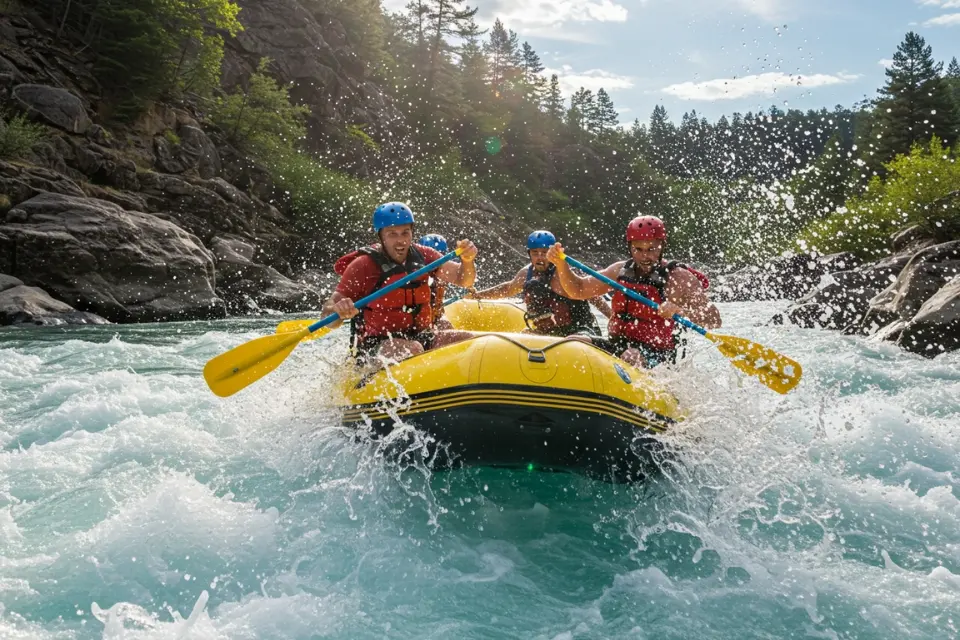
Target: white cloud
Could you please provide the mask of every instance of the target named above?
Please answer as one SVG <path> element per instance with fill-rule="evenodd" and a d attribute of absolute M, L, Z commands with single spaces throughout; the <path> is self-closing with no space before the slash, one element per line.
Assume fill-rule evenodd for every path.
<path fill-rule="evenodd" d="M 933 6 L 943 8 L 960 8 L 960 0 L 918 0 L 920 4 L 927 6 Z"/>
<path fill-rule="evenodd" d="M 562 69 L 546 69 L 544 72 L 547 77 L 554 74 L 558 76 L 560 88 L 563 94 L 569 96 L 582 87 L 595 92 L 602 87 L 609 93 L 619 89 L 626 89 L 635 86 L 632 77 L 619 75 L 600 69 L 595 69 L 577 72 L 570 65 L 563 65 Z"/>
<path fill-rule="evenodd" d="M 628 17 L 628 9 L 616 0 L 497 0 L 490 10 L 481 9 L 481 14 L 500 18 L 507 27 L 526 34 L 533 33 L 545 37 L 558 37 L 563 38 L 563 34 L 552 31 L 570 23 L 609 22 L 625 22 Z"/>
<path fill-rule="evenodd" d="M 736 0 L 736 3 L 746 11 L 768 21 L 776 21 L 782 17 L 784 13 L 783 0 Z"/>
<path fill-rule="evenodd" d="M 949 14 L 945 14 L 931 19 L 923 23 L 924 26 L 955 26 L 960 25 L 960 13 L 953 13 Z"/>
<path fill-rule="evenodd" d="M 661 91 L 685 100 L 701 100 L 705 101 L 738 99 L 756 95 L 773 96 L 777 90 L 795 88 L 807 88 L 847 83 L 856 80 L 860 76 L 849 74 L 836 74 L 791 75 L 780 72 L 770 72 L 761 74 L 728 79 L 721 78 L 698 83 L 688 82 L 671 85 L 662 89 Z"/>
<path fill-rule="evenodd" d="M 893 63 L 893 60 L 889 59 L 882 59 L 878 61 L 879 65 L 885 67 L 883 68 L 888 68 L 892 67 Z"/>

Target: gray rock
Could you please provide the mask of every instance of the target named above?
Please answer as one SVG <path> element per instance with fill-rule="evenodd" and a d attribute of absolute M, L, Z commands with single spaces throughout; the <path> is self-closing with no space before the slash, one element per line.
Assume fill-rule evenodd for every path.
<path fill-rule="evenodd" d="M 304 311 L 318 309 L 323 301 L 321 293 L 308 284 L 292 281 L 273 268 L 251 261 L 257 249 L 249 243 L 239 239 L 217 237 L 210 243 L 217 258 L 218 290 L 227 303 L 230 310 L 239 313 L 248 312 L 252 309 L 267 309 L 288 312 Z"/>
<path fill-rule="evenodd" d="M 160 170 L 168 173 L 181 174 L 192 172 L 207 180 L 221 173 L 222 165 L 218 151 L 208 136 L 198 127 L 184 125 L 179 128 L 178 134 L 179 142 L 173 142 L 164 135 L 154 136 L 154 142 L 155 164 Z"/>
<path fill-rule="evenodd" d="M 936 356 L 943 352 L 960 349 L 960 277 L 955 277 L 926 301 L 917 313 L 902 329 L 897 337 L 897 344 L 909 351 L 930 357 Z"/>
<path fill-rule="evenodd" d="M 210 179 L 220 174 L 222 170 L 222 163 L 216 147 L 210 139 L 201 129 L 191 126 L 181 126 L 179 133 L 181 140 L 181 153 L 187 157 L 195 158 L 194 165 L 200 177 L 206 179 Z"/>
<path fill-rule="evenodd" d="M 23 222 L 0 224 L 0 256 L 17 256 L 5 265 L 0 262 L 0 268 L 30 285 L 39 286 L 80 310 L 93 312 L 115 322 L 148 321 L 221 317 L 225 314 L 223 303 L 215 294 L 214 256 L 196 238 L 174 224 L 148 214 L 125 211 L 115 204 L 99 200 L 79 198 L 47 193 L 38 195 L 19 205 L 28 214 Z"/>
<path fill-rule="evenodd" d="M 711 295 L 714 300 L 723 302 L 738 301 L 785 299 L 798 300 L 817 287 L 821 279 L 828 273 L 851 270 L 863 262 L 852 253 L 840 253 L 816 257 L 805 254 L 794 255 L 772 260 L 760 266 L 750 266 L 733 273 L 719 275 L 711 289 Z"/>
<path fill-rule="evenodd" d="M 210 249 L 219 262 L 231 262 L 237 264 L 242 264 L 251 262 L 256 251 L 256 249 L 252 244 L 236 238 L 229 238 L 215 237 L 211 243 Z"/>
<path fill-rule="evenodd" d="M 4 289 L 0 287 L 0 325 L 26 325 L 55 326 L 69 324 L 110 324 L 107 320 L 93 313 L 77 311 L 69 305 L 50 297 L 45 291 L 39 288 L 20 285 Z M 0 275 L 0 282 L 9 276 Z"/>
<path fill-rule="evenodd" d="M 22 286 L 23 282 L 17 278 L 4 274 L 0 274 L 0 292 L 6 291 L 8 289 L 15 287 Z"/>
<path fill-rule="evenodd" d="M 92 126 L 92 122 L 88 116 L 82 102 L 78 97 L 66 90 L 50 86 L 34 84 L 22 84 L 13 88 L 12 96 L 28 111 L 37 114 L 49 123 L 71 133 L 84 134 Z"/>
<path fill-rule="evenodd" d="M 76 144 L 74 157 L 72 163 L 74 167 L 88 177 L 92 182 L 130 191 L 136 191 L 140 189 L 139 178 L 135 162 L 114 149 L 106 148 L 85 140 Z"/>
<path fill-rule="evenodd" d="M 960 240 L 931 246 L 921 250 L 912 256 L 901 271 L 896 281 L 872 299 L 870 303 L 871 309 L 881 313 L 896 314 L 901 320 L 910 321 L 927 300 L 960 272 Z"/>
<path fill-rule="evenodd" d="M 891 242 L 893 250 L 896 254 L 907 253 L 913 253 L 921 249 L 937 243 L 920 225 L 911 225 L 898 231 L 891 236 Z"/>

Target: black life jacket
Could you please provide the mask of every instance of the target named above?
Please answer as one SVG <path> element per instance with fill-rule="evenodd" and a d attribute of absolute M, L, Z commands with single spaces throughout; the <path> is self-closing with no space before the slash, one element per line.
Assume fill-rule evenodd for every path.
<path fill-rule="evenodd" d="M 551 264 L 545 272 L 537 272 L 531 264 L 528 268 L 523 290 L 524 301 L 527 309 L 525 317 L 528 326 L 537 333 L 545 335 L 565 336 L 588 328 L 599 333 L 599 327 L 587 301 L 575 300 L 559 294 L 553 290 L 551 284 L 556 271 L 556 266 Z"/>

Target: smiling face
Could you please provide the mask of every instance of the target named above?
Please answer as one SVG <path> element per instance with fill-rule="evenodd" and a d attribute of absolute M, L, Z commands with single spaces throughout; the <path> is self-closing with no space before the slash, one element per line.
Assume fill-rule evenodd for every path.
<path fill-rule="evenodd" d="M 379 232 L 379 236 L 385 252 L 393 261 L 399 264 L 404 264 L 408 256 L 410 247 L 413 243 L 413 225 L 408 224 L 386 227 Z"/>
<path fill-rule="evenodd" d="M 637 267 L 638 273 L 643 274 L 649 273 L 653 268 L 660 261 L 663 249 L 663 241 L 659 240 L 635 240 L 630 243 L 630 252 L 633 260 Z"/>
<path fill-rule="evenodd" d="M 549 267 L 549 263 L 546 258 L 548 250 L 549 249 L 544 248 L 540 249 L 533 249 L 528 251 L 532 265 L 535 271 L 542 272 L 546 271 Z"/>

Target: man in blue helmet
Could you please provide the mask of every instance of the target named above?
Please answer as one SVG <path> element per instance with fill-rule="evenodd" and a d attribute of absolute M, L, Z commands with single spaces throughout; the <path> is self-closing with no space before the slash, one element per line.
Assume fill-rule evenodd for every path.
<path fill-rule="evenodd" d="M 358 250 L 339 258 L 334 269 L 341 276 L 341 281 L 323 308 L 325 313 L 336 313 L 343 319 L 355 319 L 352 325 L 356 353 L 364 358 L 375 354 L 395 361 L 472 337 L 470 332 L 434 329 L 429 275 L 425 275 L 374 301 L 360 311 L 355 307 L 354 301 L 388 285 L 443 256 L 435 249 L 414 243 L 414 214 L 405 203 L 392 202 L 380 205 L 373 213 L 373 226 L 380 244 Z M 463 250 L 460 263 L 448 262 L 432 272 L 432 276 L 442 281 L 464 287 L 472 287 L 476 275 L 474 261 L 478 249 L 468 240 L 461 240 L 456 247 Z"/>
<path fill-rule="evenodd" d="M 513 279 L 490 288 L 467 295 L 475 299 L 497 299 L 517 296 L 522 293 L 527 310 L 526 319 L 529 331 L 543 335 L 564 336 L 578 333 L 600 336 L 600 328 L 590 308 L 590 303 L 608 317 L 612 314 L 610 307 L 601 296 L 585 301 L 571 299 L 564 294 L 556 274 L 556 267 L 546 260 L 547 250 L 557 241 L 550 231 L 540 230 L 529 234 L 527 245 L 530 264 L 520 269 Z"/>
<path fill-rule="evenodd" d="M 431 274 L 430 283 L 432 295 L 431 300 L 431 305 L 434 316 L 434 326 L 439 329 L 452 330 L 453 326 L 448 319 L 444 318 L 445 308 L 444 303 L 447 283 Z M 419 244 L 422 246 L 432 248 L 442 254 L 448 253 L 448 245 L 444 236 L 437 234 L 427 234 L 420 239 Z"/>

